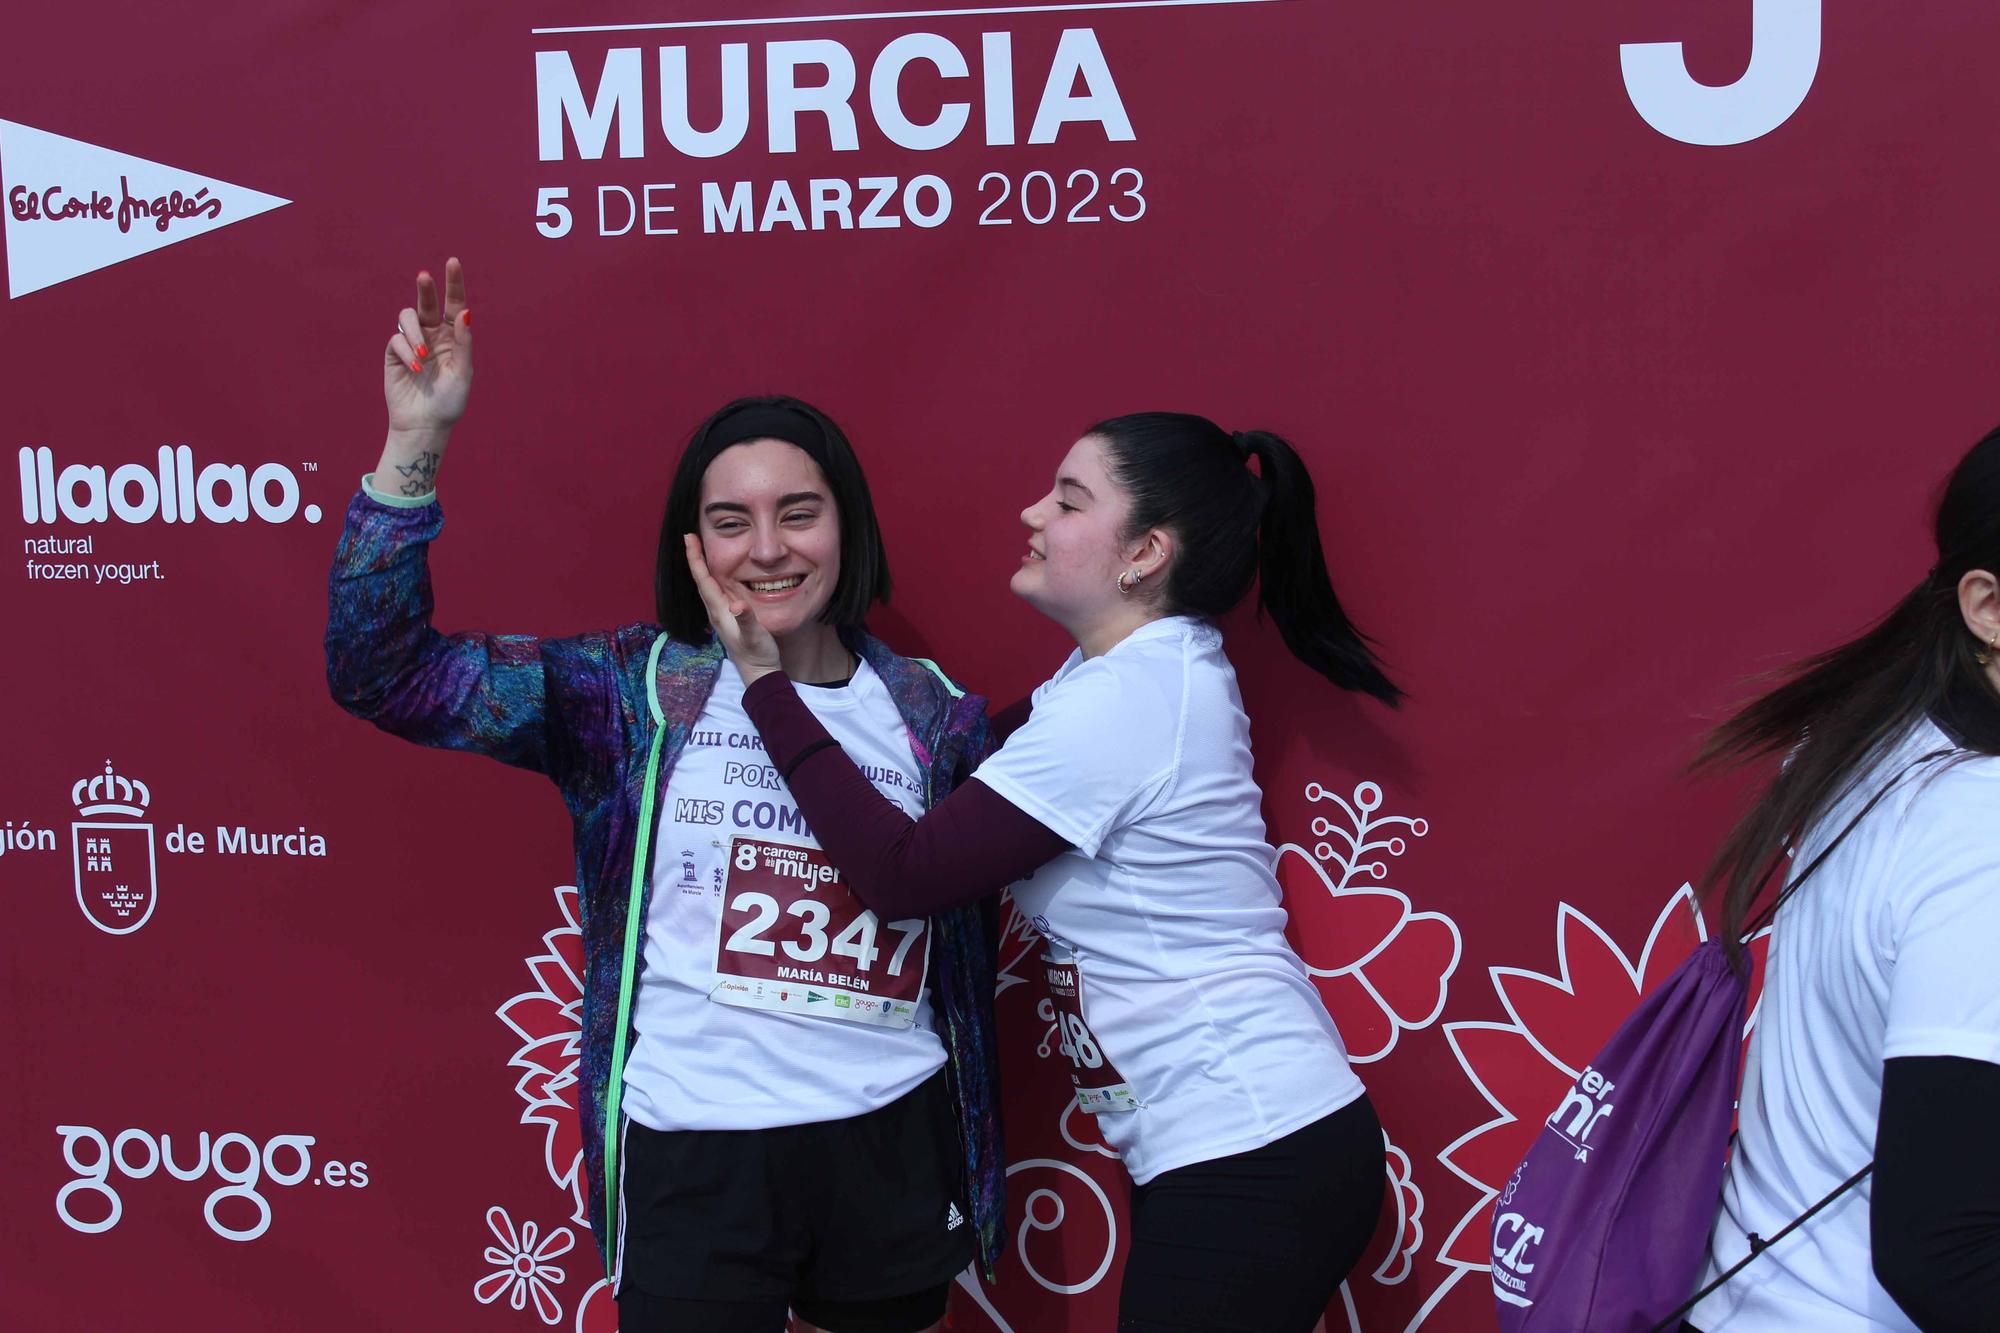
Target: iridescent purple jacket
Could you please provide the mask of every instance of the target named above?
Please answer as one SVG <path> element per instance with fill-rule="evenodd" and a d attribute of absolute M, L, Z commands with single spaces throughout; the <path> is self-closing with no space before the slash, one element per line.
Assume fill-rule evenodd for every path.
<path fill-rule="evenodd" d="M 617 1121 L 625 1057 L 633 1045 L 632 1005 L 645 951 L 639 947 L 651 889 L 651 856 L 657 804 L 717 676 L 723 655 L 715 643 L 689 647 L 647 624 L 565 638 L 436 632 L 426 551 L 443 526 L 439 504 L 394 507 L 361 494 L 351 502 L 332 568 L 326 651 L 330 692 L 344 709 L 397 736 L 428 746 L 478 752 L 545 774 L 557 785 L 572 819 L 585 958 L 579 1106 L 593 1230 L 609 1270 L 616 1235 Z M 930 978 L 963 1151 L 965 1182 L 989 1275 L 999 1248 L 1005 1178 L 997 1106 L 991 901 L 934 918 Z M 912 750 L 924 771 L 926 809 L 967 778 L 992 746 L 982 698 L 961 692 L 927 663 L 895 655 L 879 641 L 857 630 L 842 637 L 883 679 L 906 723 Z"/>

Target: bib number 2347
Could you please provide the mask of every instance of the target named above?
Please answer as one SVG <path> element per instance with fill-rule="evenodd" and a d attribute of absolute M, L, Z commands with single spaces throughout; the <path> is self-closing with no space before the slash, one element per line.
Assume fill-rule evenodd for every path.
<path fill-rule="evenodd" d="M 746 1007 L 779 1010 L 877 1026 L 908 1027 L 913 1023 L 928 971 L 927 920 L 883 922 L 851 893 L 837 870 L 818 849 L 737 836 L 732 840 L 717 939 L 713 1001 Z"/>

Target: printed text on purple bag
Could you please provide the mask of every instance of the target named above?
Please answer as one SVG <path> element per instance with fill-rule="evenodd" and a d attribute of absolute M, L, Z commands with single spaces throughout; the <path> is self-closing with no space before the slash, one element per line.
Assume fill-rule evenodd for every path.
<path fill-rule="evenodd" d="M 1588 1065 L 1581 1076 L 1546 1123 L 1575 1148 L 1576 1160 L 1587 1161 L 1589 1157 L 1587 1141 L 1592 1130 L 1599 1121 L 1611 1114 L 1614 1105 L 1607 1100 L 1615 1085 Z"/>

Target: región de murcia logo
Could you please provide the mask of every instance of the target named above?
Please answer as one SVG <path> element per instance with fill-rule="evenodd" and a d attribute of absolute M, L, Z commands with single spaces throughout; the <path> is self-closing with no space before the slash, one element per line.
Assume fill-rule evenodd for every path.
<path fill-rule="evenodd" d="M 204 855 L 327 859 L 329 852 L 327 837 L 300 824 L 289 830 L 259 830 L 244 824 L 215 824 L 211 832 L 177 821 L 157 834 L 147 816 L 154 797 L 148 784 L 120 771 L 107 759 L 102 772 L 76 781 L 69 790 L 77 816 L 71 827 L 74 893 L 85 918 L 98 929 L 114 935 L 129 935 L 143 927 L 156 913 L 159 896 L 158 866 L 163 853 L 167 859 Z M 53 831 L 10 820 L 0 832 L 0 856 L 58 851 Z"/>
<path fill-rule="evenodd" d="M 144 820 L 152 798 L 146 783 L 118 775 L 107 759 L 103 774 L 76 781 L 70 795 L 80 817 L 72 826 L 72 844 L 76 898 L 87 919 L 101 930 L 118 935 L 134 933 L 150 919 L 157 904 L 156 858 L 153 825 Z"/>

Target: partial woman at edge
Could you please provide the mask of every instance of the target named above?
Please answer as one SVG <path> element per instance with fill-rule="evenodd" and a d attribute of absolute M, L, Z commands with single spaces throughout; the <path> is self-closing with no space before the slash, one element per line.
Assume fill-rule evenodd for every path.
<path fill-rule="evenodd" d="M 1975 444 L 1952 472 L 1933 519 L 1936 564 L 1883 620 L 1857 640 L 1794 665 L 1788 679 L 1714 732 L 1702 756 L 1709 766 L 1785 759 L 1720 848 L 1708 882 L 1721 895 L 1723 939 L 1736 942 L 1773 867 L 1794 844 L 1793 869 L 1810 865 L 1881 790 L 1892 789 L 1776 914 L 1740 1101 L 1740 1117 L 1703 1285 L 1746 1256 L 1752 1235 L 1771 1236 L 1872 1160 L 1873 1172 L 1697 1305 L 1686 1326 L 1701 1333 L 1787 1333 L 1802 1329 L 1989 1333 L 2000 1325 L 2000 1024 L 2000 430 Z M 1813 578 L 1810 560 L 1790 572 Z"/>

